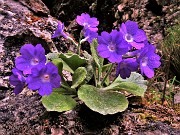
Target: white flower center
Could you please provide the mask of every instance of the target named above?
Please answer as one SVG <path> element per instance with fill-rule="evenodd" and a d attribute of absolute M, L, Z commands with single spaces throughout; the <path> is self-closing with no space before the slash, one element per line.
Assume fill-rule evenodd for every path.
<path fill-rule="evenodd" d="M 85 22 L 84 24 L 83 22 L 83 26 L 88 27 L 89 29 L 90 25 L 89 24 Z"/>
<path fill-rule="evenodd" d="M 142 60 L 142 66 L 147 66 L 148 61 L 148 57 L 144 57 Z"/>
<path fill-rule="evenodd" d="M 128 42 L 133 42 L 133 38 L 132 35 L 128 34 L 125 35 L 125 40 Z"/>
<path fill-rule="evenodd" d="M 36 58 L 35 58 L 31 60 L 31 65 L 35 65 L 39 64 L 39 60 Z"/>
<path fill-rule="evenodd" d="M 42 81 L 45 82 L 50 82 L 50 76 L 48 74 L 44 74 L 42 77 Z"/>
<path fill-rule="evenodd" d="M 115 45 L 112 43 L 111 42 L 108 46 L 109 51 L 114 52 L 116 49 Z"/>

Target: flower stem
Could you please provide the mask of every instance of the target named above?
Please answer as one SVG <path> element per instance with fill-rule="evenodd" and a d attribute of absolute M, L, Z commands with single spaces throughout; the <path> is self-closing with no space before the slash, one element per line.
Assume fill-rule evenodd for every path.
<path fill-rule="evenodd" d="M 78 47 L 78 43 L 73 39 L 74 38 L 68 37 L 69 40 L 72 41 L 73 44 L 77 47 Z"/>
<path fill-rule="evenodd" d="M 78 95 L 77 94 L 76 90 L 71 88 L 67 86 L 62 83 L 61 86 L 62 87 L 64 88 L 74 95 Z"/>
<path fill-rule="evenodd" d="M 95 72 L 97 71 L 94 71 L 94 78 L 96 88 L 97 86 L 97 77 Z"/>
<path fill-rule="evenodd" d="M 80 56 L 81 50 L 81 44 L 79 42 L 77 50 L 79 56 Z"/>
<path fill-rule="evenodd" d="M 114 64 L 111 64 L 111 65 L 108 70 L 105 76 L 101 82 L 101 87 L 103 85 L 108 76 L 111 72 Z"/>
<path fill-rule="evenodd" d="M 98 84 L 97 82 L 97 87 L 101 87 L 101 83 L 100 78 L 101 80 L 101 75 L 102 69 L 101 69 L 98 67 L 97 80 Z"/>

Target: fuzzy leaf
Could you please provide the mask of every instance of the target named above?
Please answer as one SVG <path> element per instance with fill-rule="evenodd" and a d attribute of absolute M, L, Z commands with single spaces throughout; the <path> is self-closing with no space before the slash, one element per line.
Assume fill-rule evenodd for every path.
<path fill-rule="evenodd" d="M 61 60 L 59 59 L 54 59 L 53 58 L 52 63 L 57 66 L 59 75 L 62 75 L 63 64 Z"/>
<path fill-rule="evenodd" d="M 99 56 L 96 49 L 98 45 L 98 44 L 97 40 L 93 40 L 93 41 L 90 46 L 91 51 L 92 55 L 93 58 L 98 67 L 98 68 L 102 68 L 104 59 Z"/>
<path fill-rule="evenodd" d="M 113 63 L 108 63 L 110 64 L 103 65 L 102 70 L 102 72 L 106 72 L 112 64 Z"/>
<path fill-rule="evenodd" d="M 72 84 L 71 88 L 75 88 L 79 86 L 86 78 L 87 72 L 85 67 L 80 67 L 76 69 L 73 75 L 72 80 Z"/>
<path fill-rule="evenodd" d="M 112 63 L 108 63 L 110 64 L 103 65 L 102 70 L 102 72 L 107 72 L 110 67 L 111 67 Z M 108 76 L 105 81 L 106 86 L 108 86 L 110 82 L 109 75 Z"/>
<path fill-rule="evenodd" d="M 114 82 L 108 86 L 104 88 L 101 89 L 108 90 L 114 90 L 121 91 L 123 90 L 131 93 L 137 96 L 144 96 L 144 92 L 146 91 L 147 87 L 145 83 L 146 83 L 146 82 L 141 75 L 140 75 L 136 73 L 132 73 L 130 77 L 131 78 L 125 79 L 120 78 L 120 76 L 118 76 Z"/>
<path fill-rule="evenodd" d="M 67 95 L 63 95 L 56 92 L 53 92 L 51 95 L 47 96 L 43 96 L 41 100 L 42 100 L 42 103 L 44 107 L 45 107 L 47 111 L 55 111 L 60 112 L 67 111 L 72 109 L 76 106 L 76 102 L 71 96 Z"/>
<path fill-rule="evenodd" d="M 148 90 L 147 89 L 147 80 L 144 80 L 144 78 L 141 74 L 134 72 L 132 72 L 129 78 L 125 79 L 122 79 L 121 77 L 121 81 L 124 82 L 124 81 L 127 82 L 132 82 L 136 84 L 145 90 L 144 91 Z"/>
<path fill-rule="evenodd" d="M 64 70 L 66 70 L 72 73 L 79 67 L 85 65 L 86 65 L 87 61 L 85 58 L 81 57 L 80 56 L 76 54 L 70 53 L 62 54 L 62 53 L 59 55 L 59 59 L 60 57 L 63 61 L 63 66 L 64 64 L 63 68 Z M 64 68 L 66 68 L 68 69 L 64 69 Z"/>
<path fill-rule="evenodd" d="M 128 101 L 125 96 L 117 92 L 107 91 L 102 91 L 95 87 L 91 85 L 84 85 L 80 87 L 78 91 L 78 95 L 79 99 L 83 101 L 88 107 L 94 111 L 98 112 L 104 115 L 111 114 L 115 114 L 115 113 L 124 111 L 128 106 Z"/>
<path fill-rule="evenodd" d="M 76 93 L 75 89 L 73 90 L 74 89 L 71 90 L 67 90 L 61 87 L 59 88 L 55 88 L 54 87 L 53 92 L 56 92 L 63 95 L 76 95 Z M 69 87 L 69 89 L 71 88 L 68 86 L 65 87 Z M 62 83 L 61 82 L 61 84 L 62 84 Z"/>
<path fill-rule="evenodd" d="M 93 76 L 94 70 L 95 70 L 93 66 L 93 63 L 88 63 L 86 67 L 87 74 L 86 77 L 85 82 L 88 83 L 91 79 Z"/>
<path fill-rule="evenodd" d="M 46 58 L 51 60 L 56 59 L 59 57 L 59 53 L 48 53 L 46 56 Z"/>

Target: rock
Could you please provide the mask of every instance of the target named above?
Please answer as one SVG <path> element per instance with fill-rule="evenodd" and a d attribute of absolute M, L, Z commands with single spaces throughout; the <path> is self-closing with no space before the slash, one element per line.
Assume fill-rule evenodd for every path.
<path fill-rule="evenodd" d="M 48 9 L 44 3 L 40 0 L 20 0 L 18 1 L 29 9 L 36 13 L 36 14 L 41 15 L 48 16 L 50 13 L 49 9 Z"/>
<path fill-rule="evenodd" d="M 121 5 L 117 5 L 119 6 L 117 7 L 120 13 L 121 11 L 122 13 L 124 6 L 125 8 L 125 4 L 119 4 Z"/>
<path fill-rule="evenodd" d="M 180 104 L 180 92 L 177 92 L 174 96 L 174 104 Z"/>
<path fill-rule="evenodd" d="M 168 4 L 173 3 L 174 0 L 156 0 L 159 6 L 160 5 L 165 6 L 166 5 L 170 5 Z"/>
<path fill-rule="evenodd" d="M 159 130 L 156 130 L 152 131 L 141 132 L 137 135 L 169 135 L 166 133 L 164 133 Z"/>
<path fill-rule="evenodd" d="M 67 0 L 65 1 L 53 0 L 50 2 L 47 0 L 43 0 L 46 4 L 50 10 L 52 15 L 53 15 L 58 19 L 62 21 L 62 22 L 67 21 L 67 22 L 72 20 L 75 19 L 76 16 L 79 15 L 84 12 L 89 12 L 90 5 L 92 5 L 95 0 L 82 1 L 78 0 Z"/>
<path fill-rule="evenodd" d="M 8 38 L 16 37 L 28 40 L 26 41 L 24 40 L 22 45 L 25 43 L 31 43 L 33 39 L 29 37 L 34 36 L 37 40 L 36 42 L 32 42 L 35 44 L 40 43 L 44 45 L 42 46 L 45 46 L 47 50 L 51 50 L 53 45 L 52 38 L 51 40 L 52 31 L 54 31 L 57 25 L 57 20 L 52 17 L 49 15 L 49 11 L 45 5 L 39 0 L 33 0 L 29 1 L 29 3 L 26 1 L 22 0 L 19 2 L 12 0 L 4 0 L 3 3 L 1 1 L 2 8 L 0 8 L 1 23 L 0 24 L 0 37 L 4 37 L 4 41 L 0 41 L 5 43 L 3 44 L 6 45 L 6 42 Z M 39 15 L 41 14 L 45 15 L 48 17 L 41 16 Z M 27 6 L 25 8 L 24 4 L 25 5 Z"/>

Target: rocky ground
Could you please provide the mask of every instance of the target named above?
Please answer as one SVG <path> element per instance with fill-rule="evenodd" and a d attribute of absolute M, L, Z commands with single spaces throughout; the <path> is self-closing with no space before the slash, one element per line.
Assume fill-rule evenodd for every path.
<path fill-rule="evenodd" d="M 14 66 L 14 58 L 19 55 L 19 50 L 22 45 L 26 43 L 30 43 L 34 44 L 41 43 L 46 50 L 46 53 L 55 50 L 55 45 L 58 50 L 64 52 L 70 49 L 72 50 L 71 44 L 62 38 L 55 39 L 51 40 L 51 36 L 57 25 L 57 20 L 60 20 L 65 23 L 67 33 L 68 32 L 77 39 L 81 28 L 76 23 L 74 18 L 84 12 L 86 12 L 98 18 L 100 22 L 99 31 L 109 31 L 113 28 L 117 28 L 120 23 L 130 19 L 138 22 L 139 26 L 144 29 L 150 41 L 160 49 L 161 43 L 166 35 L 166 29 L 171 26 L 177 24 L 180 17 L 180 2 L 177 0 L 143 0 L 145 1 L 137 0 L 138 1 L 130 0 L 83 0 L 85 1 L 73 0 L 62 1 L 54 0 L 50 1 L 46 0 L 0 0 L 0 135 L 31 135 L 35 134 L 46 135 L 50 134 L 55 135 L 72 134 L 87 134 L 91 135 L 95 134 L 110 135 L 126 134 L 153 135 L 159 134 L 176 135 L 180 134 L 179 125 L 180 119 L 180 115 L 178 111 L 170 106 L 162 105 L 150 101 L 152 97 L 150 93 L 147 92 L 144 99 L 134 98 L 138 101 L 133 101 L 125 112 L 113 115 L 103 116 L 88 109 L 84 104 L 80 103 L 74 110 L 62 113 L 52 112 L 47 112 L 40 102 L 41 97 L 37 93 L 33 93 L 25 89 L 24 92 L 16 96 L 12 92 L 13 88 L 9 83 L 8 79 L 11 74 L 11 70 Z"/>

